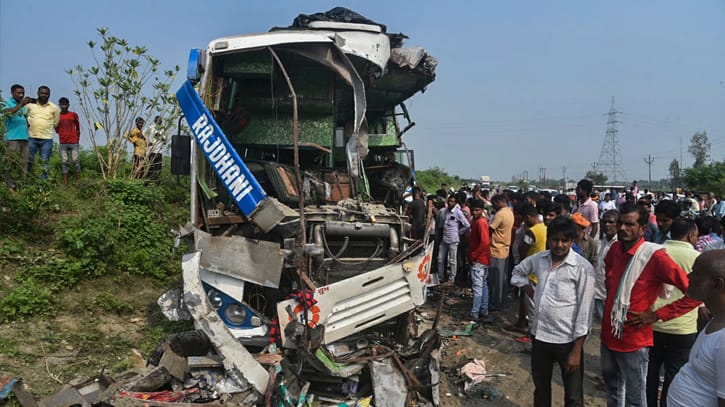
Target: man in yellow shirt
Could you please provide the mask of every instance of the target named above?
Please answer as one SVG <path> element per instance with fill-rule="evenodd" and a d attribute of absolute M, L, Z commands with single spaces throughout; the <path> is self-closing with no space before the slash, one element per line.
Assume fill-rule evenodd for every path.
<path fill-rule="evenodd" d="M 493 206 L 496 210 L 490 223 L 491 249 L 491 263 L 489 271 L 491 291 L 490 300 L 491 306 L 489 311 L 494 311 L 504 310 L 506 303 L 506 294 L 508 290 L 508 259 L 510 251 L 511 235 L 514 222 L 514 215 L 512 209 L 508 207 L 506 199 L 503 194 L 498 194 L 493 196 L 492 201 Z"/>
<path fill-rule="evenodd" d="M 526 227 L 522 241 L 519 247 L 519 253 L 522 259 L 532 256 L 537 253 L 542 252 L 546 250 L 546 242 L 547 226 L 540 220 L 537 208 L 527 202 L 523 202 L 517 209 Z M 524 290 L 520 292 L 518 319 L 512 330 L 527 334 L 528 319 L 533 319 L 533 298 L 526 294 Z M 535 276 L 531 276 L 530 284 L 534 289 L 537 283 Z"/>
<path fill-rule="evenodd" d="M 47 179 L 49 170 L 49 160 L 52 152 L 54 131 L 59 122 L 60 115 L 58 107 L 49 100 L 50 96 L 50 88 L 46 86 L 40 86 L 38 89 L 38 95 L 35 103 L 26 104 L 28 127 L 29 151 L 28 172 L 31 173 L 36 153 L 39 152 L 44 171 L 40 179 Z"/>
<path fill-rule="evenodd" d="M 133 168 L 132 173 L 133 177 L 139 179 L 144 178 L 145 172 L 144 164 L 144 159 L 146 151 L 147 141 L 142 129 L 145 123 L 145 119 L 138 117 L 135 121 L 136 127 L 128 133 L 123 136 L 134 145 Z"/>

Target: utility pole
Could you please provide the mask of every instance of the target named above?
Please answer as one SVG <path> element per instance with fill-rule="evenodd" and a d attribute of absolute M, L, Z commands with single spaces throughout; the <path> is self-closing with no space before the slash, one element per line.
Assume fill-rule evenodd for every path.
<path fill-rule="evenodd" d="M 563 176 L 563 184 L 562 191 L 565 192 L 566 192 L 567 179 L 566 178 L 566 171 L 567 167 L 566 166 L 562 166 Z"/>
<path fill-rule="evenodd" d="M 680 136 L 680 173 L 676 175 L 681 176 L 682 174 L 682 169 L 683 169 L 685 165 L 686 164 L 682 162 L 682 136 Z"/>
<path fill-rule="evenodd" d="M 546 178 L 545 173 L 546 169 L 544 167 L 540 166 L 538 170 L 539 170 L 538 181 L 540 183 L 538 184 L 543 186 L 545 182 Z"/>
<path fill-rule="evenodd" d="M 648 188 L 652 189 L 651 185 L 652 181 L 651 180 L 651 168 L 652 164 L 654 161 L 654 156 L 653 158 L 651 154 L 648 154 L 647 158 L 644 158 L 644 162 L 648 165 Z"/>

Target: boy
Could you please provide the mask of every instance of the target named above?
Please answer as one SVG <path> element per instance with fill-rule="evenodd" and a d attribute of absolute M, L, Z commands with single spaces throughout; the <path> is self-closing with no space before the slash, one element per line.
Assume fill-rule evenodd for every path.
<path fill-rule="evenodd" d="M 472 265 L 471 271 L 473 298 L 473 303 L 470 317 L 476 322 L 480 317 L 484 323 L 489 323 L 493 321 L 489 316 L 488 299 L 488 284 L 487 279 L 491 256 L 490 243 L 489 226 L 486 218 L 483 214 L 484 208 L 484 202 L 478 199 L 474 199 L 471 204 L 473 215 L 468 255 Z"/>
<path fill-rule="evenodd" d="M 75 168 L 76 180 L 80 180 L 79 146 L 80 128 L 78 115 L 74 112 L 69 110 L 69 100 L 64 97 L 59 98 L 60 118 L 58 124 L 55 129 L 59 137 L 62 166 L 63 180 L 64 184 L 68 185 L 68 158 L 70 154 L 72 160 Z"/>

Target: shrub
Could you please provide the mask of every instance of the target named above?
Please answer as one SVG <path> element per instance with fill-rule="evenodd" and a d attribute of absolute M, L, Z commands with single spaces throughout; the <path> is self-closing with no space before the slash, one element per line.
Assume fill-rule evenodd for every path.
<path fill-rule="evenodd" d="M 84 212 L 78 217 L 67 219 L 61 222 L 61 244 L 68 254 L 80 260 L 84 266 L 92 268 L 95 275 L 101 275 L 114 270 L 149 276 L 162 280 L 168 275 L 173 241 L 167 233 L 166 224 L 156 216 L 155 208 L 163 202 L 163 191 L 158 188 L 148 188 L 140 181 L 123 179 L 109 180 L 107 187 L 108 199 L 99 203 L 97 207 Z"/>
<path fill-rule="evenodd" d="M 20 285 L 4 295 L 0 301 L 0 321 L 4 322 L 10 320 L 26 317 L 36 314 L 54 314 L 54 309 L 52 299 L 52 293 L 50 289 L 39 284 L 31 285 Z"/>

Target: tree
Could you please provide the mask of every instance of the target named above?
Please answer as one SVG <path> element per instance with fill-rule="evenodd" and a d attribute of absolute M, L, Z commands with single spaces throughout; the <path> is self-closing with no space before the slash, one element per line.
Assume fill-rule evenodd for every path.
<path fill-rule="evenodd" d="M 698 168 L 703 166 L 709 158 L 711 145 L 708 138 L 706 130 L 705 131 L 697 132 L 691 137 L 690 141 L 690 145 L 688 148 L 688 152 L 693 155 L 695 160 L 693 164 L 693 168 Z"/>
<path fill-rule="evenodd" d="M 459 176 L 452 176 L 447 173 L 441 167 L 433 167 L 426 170 L 416 170 L 416 183 L 429 193 L 435 193 L 436 190 L 440 188 L 440 183 L 445 183 L 450 187 L 456 188 L 460 186 L 461 180 Z"/>
<path fill-rule="evenodd" d="M 588 179 L 592 181 L 594 185 L 604 185 L 607 183 L 608 177 L 602 173 L 594 170 L 590 170 L 586 173 L 584 178 Z"/>
<path fill-rule="evenodd" d="M 715 162 L 709 165 L 702 165 L 704 166 L 690 168 L 685 171 L 685 178 L 688 188 L 698 191 L 707 192 L 713 192 L 717 195 L 722 197 L 725 192 L 725 161 L 721 162 Z"/>
<path fill-rule="evenodd" d="M 673 190 L 680 185 L 681 169 L 678 159 L 673 159 L 670 164 L 668 169 L 671 179 L 671 186 Z"/>
<path fill-rule="evenodd" d="M 75 87 L 74 93 L 79 98 L 79 106 L 87 121 L 92 148 L 99 162 L 104 180 L 117 178 L 120 160 L 125 156 L 127 145 L 123 135 L 132 129 L 135 117 L 146 117 L 148 122 L 156 115 L 166 118 L 165 123 L 169 128 L 179 114 L 174 94 L 170 92 L 170 87 L 179 69 L 178 65 L 172 69 L 161 70 L 159 61 L 148 54 L 145 46 L 130 46 L 126 40 L 110 35 L 107 28 L 98 28 L 97 32 L 101 38 L 100 45 L 93 41 L 87 42 L 93 55 L 94 65 L 88 68 L 79 65 L 65 71 L 70 75 Z M 105 148 L 99 144 L 98 138 L 105 136 Z"/>

